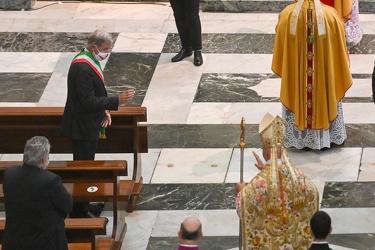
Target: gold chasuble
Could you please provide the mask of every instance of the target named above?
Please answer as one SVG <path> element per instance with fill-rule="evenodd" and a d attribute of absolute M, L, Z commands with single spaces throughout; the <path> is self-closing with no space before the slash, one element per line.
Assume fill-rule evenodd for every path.
<path fill-rule="evenodd" d="M 273 72 L 281 77 L 281 87 L 280 100 L 285 107 L 295 114 L 294 122 L 301 132 L 306 129 L 329 129 L 330 124 L 336 117 L 338 113 L 338 104 L 352 84 L 352 79 L 349 67 L 349 57 L 346 43 L 344 19 L 338 15 L 335 9 L 327 5 L 323 5 L 317 0 L 299 0 L 299 2 L 288 6 L 280 13 L 276 29 L 272 67 Z"/>
<path fill-rule="evenodd" d="M 301 171 L 291 164 L 290 160 L 284 147 L 285 135 L 285 128 L 284 121 L 278 116 L 274 117 L 267 113 L 259 127 L 263 148 L 271 148 L 271 157 L 269 163 L 240 191 L 241 221 L 242 241 L 243 249 L 250 250 L 305 250 L 310 247 L 312 240 L 310 233 L 309 221 L 312 216 L 319 208 L 319 195 L 316 187 Z M 281 150 L 281 159 L 277 159 L 280 155 Z"/>
<path fill-rule="evenodd" d="M 334 6 L 331 6 L 335 8 L 339 15 L 343 17 L 345 20 L 349 20 L 351 17 L 351 11 L 353 6 L 354 0 L 334 0 Z"/>

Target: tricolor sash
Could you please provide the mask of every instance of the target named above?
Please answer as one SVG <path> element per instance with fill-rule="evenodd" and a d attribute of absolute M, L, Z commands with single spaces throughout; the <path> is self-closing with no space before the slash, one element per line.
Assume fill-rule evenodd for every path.
<path fill-rule="evenodd" d="M 85 48 L 85 49 L 78 54 L 76 55 L 71 64 L 82 62 L 87 63 L 101 79 L 104 85 L 104 77 L 101 66 L 99 62 L 100 61 L 95 60 L 91 53 Z"/>

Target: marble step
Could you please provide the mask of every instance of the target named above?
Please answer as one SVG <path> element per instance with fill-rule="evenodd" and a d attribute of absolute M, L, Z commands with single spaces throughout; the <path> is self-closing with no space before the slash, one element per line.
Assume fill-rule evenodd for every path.
<path fill-rule="evenodd" d="M 228 12 L 232 13 L 255 12 L 279 12 L 283 9 L 288 5 L 294 2 L 294 0 L 201 0 L 201 10 L 205 12 Z M 0 3 L 0 9 L 12 9 L 16 10 L 27 9 L 31 9 L 37 0 L 2 0 Z M 361 13 L 375 13 L 375 0 L 361 0 L 359 7 Z M 147 1 L 137 0 L 118 0 L 115 2 L 138 2 L 142 3 Z M 163 0 L 152 0 L 147 2 L 168 2 L 169 1 Z M 101 2 L 113 2 L 115 1 L 109 0 L 104 0 Z M 83 2 L 88 1 L 93 2 L 90 0 L 81 0 L 77 2 Z M 38 0 L 41 1 L 48 1 L 46 0 Z M 73 3 L 74 1 L 68 1 Z"/>
<path fill-rule="evenodd" d="M 202 11 L 207 12 L 227 12 L 232 13 L 255 12 L 279 12 L 283 9 L 288 5 L 295 2 L 295 0 L 201 0 L 200 7 Z M 361 13 L 375 13 L 375 0 L 360 0 L 359 7 Z M 141 3 L 158 2 L 168 2 L 168 0 L 115 0 L 117 1 L 109 0 L 103 0 L 100 2 L 137 2 Z M 6 1 L 19 2 L 23 2 L 29 1 L 33 2 L 35 0 L 3 0 Z M 80 0 L 79 2 L 83 2 L 87 1 L 92 2 L 92 0 Z M 45 0 L 38 0 L 41 1 L 47 1 Z"/>

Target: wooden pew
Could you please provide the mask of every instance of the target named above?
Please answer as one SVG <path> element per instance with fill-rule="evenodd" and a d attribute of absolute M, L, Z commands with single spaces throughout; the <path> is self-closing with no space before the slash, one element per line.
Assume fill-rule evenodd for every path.
<path fill-rule="evenodd" d="M 61 121 L 64 107 L 0 107 L 0 134 L 2 143 L 0 143 L 0 154 L 18 154 L 22 153 L 26 140 L 36 135 L 42 135 L 47 137 L 51 144 L 51 153 L 71 153 L 70 140 L 61 134 L 60 129 Z M 107 139 L 99 140 L 98 153 L 133 153 L 133 175 L 131 180 L 122 180 L 120 183 L 120 197 L 128 202 L 127 211 L 131 212 L 135 209 L 136 203 L 142 187 L 141 164 L 140 153 L 148 153 L 148 148 L 147 127 L 138 123 L 147 121 L 147 111 L 145 107 L 119 107 L 119 111 L 111 111 L 112 121 L 112 125 L 106 129 L 106 133 Z"/>
<path fill-rule="evenodd" d="M 115 160 L 111 161 L 51 161 L 47 170 L 55 173 L 61 177 L 64 184 L 67 189 L 72 195 L 75 202 L 109 201 L 113 203 L 113 227 L 112 236 L 113 240 L 112 244 L 114 249 L 120 249 L 126 232 L 125 211 L 125 201 L 119 200 L 119 177 L 126 174 L 127 166 L 127 162 L 123 160 Z M 2 187 L 4 172 L 8 167 L 16 165 L 22 165 L 22 161 L 0 161 L 0 202 L 4 202 L 3 185 Z M 74 239 L 80 232 L 76 226 L 76 231 L 71 235 L 67 230 L 67 236 L 69 240 Z M 89 243 L 95 246 L 95 235 Z M 88 230 L 80 230 L 84 232 Z M 79 242 L 82 243 L 82 238 Z"/>
<path fill-rule="evenodd" d="M 105 237 L 94 237 L 97 235 L 106 235 L 106 223 L 105 218 L 66 218 L 65 221 L 65 226 L 67 234 L 69 240 L 68 244 L 69 250 L 85 250 L 83 249 L 92 250 L 112 250 L 113 240 L 114 239 Z M 2 239 L 3 234 L 5 227 L 6 222 L 4 218 L 0 218 L 0 239 Z"/>

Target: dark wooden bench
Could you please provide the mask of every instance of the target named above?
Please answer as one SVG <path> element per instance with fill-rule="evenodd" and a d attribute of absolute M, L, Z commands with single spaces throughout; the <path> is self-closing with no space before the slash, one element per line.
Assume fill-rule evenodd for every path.
<path fill-rule="evenodd" d="M 106 129 L 106 139 L 99 140 L 98 153 L 133 153 L 133 174 L 131 180 L 120 180 L 120 198 L 127 201 L 127 212 L 133 212 L 142 187 L 143 180 L 141 174 L 141 162 L 140 153 L 148 153 L 148 148 L 147 127 L 139 124 L 147 121 L 147 111 L 145 107 L 119 107 L 119 111 L 111 111 L 112 121 L 112 125 Z M 0 154 L 22 154 L 26 140 L 36 135 L 42 135 L 47 137 L 51 144 L 51 153 L 71 153 L 70 140 L 61 134 L 60 127 L 64 107 L 0 107 L 0 116 L 1 140 L 5 143 L 0 143 Z"/>
<path fill-rule="evenodd" d="M 65 226 L 68 239 L 68 244 L 69 250 L 73 250 L 77 249 L 82 250 L 86 249 L 89 250 L 111 250 L 114 242 L 113 238 L 104 237 L 95 237 L 98 235 L 106 235 L 106 223 L 105 218 L 66 218 L 65 221 Z M 2 239 L 3 234 L 5 227 L 6 220 L 2 218 L 0 220 L 0 238 Z"/>
<path fill-rule="evenodd" d="M 119 177 L 126 174 L 127 166 L 127 162 L 123 160 L 109 160 L 107 161 L 51 161 L 47 170 L 55 173 L 61 177 L 64 184 L 67 189 L 72 195 L 75 202 L 109 201 L 113 203 L 113 227 L 112 236 L 113 240 L 112 244 L 114 249 L 120 249 L 126 232 L 125 211 L 125 201 L 120 199 L 119 195 Z M 4 202 L 3 186 L 2 188 L 4 172 L 8 167 L 16 165 L 21 165 L 22 161 L 0 161 L 0 202 Z M 68 240 L 75 239 L 80 232 L 76 230 L 73 234 L 67 231 Z M 81 240 L 76 243 L 88 243 Z M 93 244 L 94 237 L 92 239 L 90 244 Z"/>

